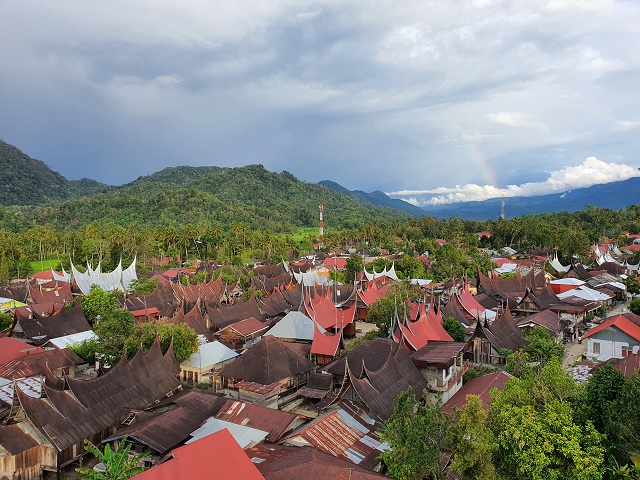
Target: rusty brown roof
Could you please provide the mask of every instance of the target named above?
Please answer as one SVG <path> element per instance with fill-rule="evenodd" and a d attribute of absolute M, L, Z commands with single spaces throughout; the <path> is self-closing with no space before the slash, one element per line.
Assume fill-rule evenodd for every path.
<path fill-rule="evenodd" d="M 226 402 L 221 396 L 196 389 L 179 392 L 179 393 L 170 397 L 168 402 L 163 402 L 162 407 L 158 409 L 155 405 L 142 412 L 136 413 L 133 422 L 129 425 L 102 441 L 107 442 L 119 439 L 126 435 L 131 439 L 146 445 L 160 454 L 165 453 L 188 439 L 191 433 L 201 426 L 206 419 L 215 415 Z"/>
<path fill-rule="evenodd" d="M 429 366 L 435 366 L 442 369 L 451 367 L 456 357 L 464 348 L 467 343 L 461 342 L 430 342 L 418 351 L 410 353 L 410 357 L 417 368 L 426 368 Z"/>
<path fill-rule="evenodd" d="M 268 432 L 266 439 L 270 442 L 276 442 L 286 433 L 294 428 L 298 422 L 298 416 L 291 413 L 251 404 L 234 400 L 227 400 L 214 417 L 218 419 Z"/>
<path fill-rule="evenodd" d="M 52 316 L 42 316 L 34 312 L 31 318 L 20 318 L 18 321 L 26 337 L 36 345 L 42 345 L 51 339 L 71 334 L 90 330 L 91 328 L 84 315 L 80 303 L 69 310 L 64 309 Z"/>
<path fill-rule="evenodd" d="M 315 480 L 378 480 L 382 478 L 388 478 L 381 474 L 371 471 L 347 461 L 333 456 L 311 447 L 289 447 L 278 445 L 258 445 L 244 451 L 256 465 L 266 480 L 290 480 L 294 479 Z"/>
<path fill-rule="evenodd" d="M 17 455 L 31 448 L 38 446 L 38 442 L 22 430 L 19 426 L 14 424 L 9 426 L 5 425 L 0 426 L 0 447 L 2 447 L 11 455 Z"/>
<path fill-rule="evenodd" d="M 345 459 L 354 464 L 370 469 L 374 469 L 381 463 L 377 457 L 385 450 L 380 438 L 381 425 L 373 420 L 364 410 L 353 402 L 343 401 L 332 411 L 308 423 L 286 438 L 280 443 L 296 446 L 313 446 L 328 454 Z"/>
<path fill-rule="evenodd" d="M 326 365 L 322 370 L 339 376 L 345 376 L 345 367 L 347 360 L 352 373 L 359 378 L 363 377 L 364 372 L 363 368 L 365 367 L 370 370 L 377 370 L 384 364 L 394 348 L 394 342 L 390 339 L 377 337 L 371 342 L 360 345 L 345 355 Z"/>
<path fill-rule="evenodd" d="M 70 391 L 63 391 L 43 386 L 49 400 L 32 398 L 17 389 L 17 394 L 26 416 L 40 432 L 60 451 L 117 424 L 121 416 L 132 408 L 143 408 L 170 393 L 180 385 L 176 377 L 176 363 L 174 358 L 163 357 L 158 340 L 145 356 L 140 350 L 130 362 L 122 360 L 105 374 L 92 380 L 85 381 L 66 378 Z"/>

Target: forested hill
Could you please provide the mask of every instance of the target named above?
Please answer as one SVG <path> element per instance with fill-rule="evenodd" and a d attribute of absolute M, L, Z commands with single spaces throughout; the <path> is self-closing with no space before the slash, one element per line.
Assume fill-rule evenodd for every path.
<path fill-rule="evenodd" d="M 424 216 L 425 212 L 420 208 L 400 199 L 393 199 L 387 196 L 384 192 L 376 191 L 369 193 L 359 190 L 351 191 L 335 182 L 328 180 L 323 180 L 318 183 L 322 185 L 349 196 L 355 199 L 361 203 L 377 206 L 383 206 L 399 210 L 414 216 Z"/>
<path fill-rule="evenodd" d="M 177 182 L 161 181 L 154 176 L 144 177 L 110 192 L 61 202 L 51 203 L 35 208 L 26 221 L 34 221 L 40 224 L 49 223 L 58 228 L 73 228 L 93 222 L 111 222 L 122 225 L 159 226 L 178 226 L 186 224 L 216 224 L 223 227 L 243 223 L 253 228 L 267 229 L 278 232 L 297 227 L 310 227 L 318 225 L 319 203 L 324 205 L 325 223 L 329 229 L 360 226 L 370 222 L 387 223 L 404 220 L 408 215 L 387 208 L 364 205 L 349 197 L 319 185 L 300 181 L 286 171 L 279 174 L 267 171 L 262 165 L 251 165 L 246 167 L 217 169 L 200 176 L 193 175 L 188 183 L 181 166 L 175 170 Z M 193 167 L 186 167 L 188 172 Z"/>
<path fill-rule="evenodd" d="M 90 179 L 70 181 L 60 174 L 54 171 L 42 161 L 33 159 L 16 147 L 0 140 L 0 170 L 3 174 L 0 178 L 0 205 L 36 205 L 52 201 L 59 201 L 110 190 L 112 188 Z"/>

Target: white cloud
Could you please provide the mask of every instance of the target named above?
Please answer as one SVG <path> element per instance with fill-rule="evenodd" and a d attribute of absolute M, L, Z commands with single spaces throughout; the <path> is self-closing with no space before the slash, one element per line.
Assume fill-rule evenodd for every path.
<path fill-rule="evenodd" d="M 539 128 L 543 129 L 547 128 L 544 125 L 537 121 L 531 116 L 527 114 L 515 112 L 500 112 L 496 113 L 490 113 L 485 116 L 490 122 L 501 125 L 519 127 Z"/>
<path fill-rule="evenodd" d="M 524 197 L 542 195 L 567 191 L 580 188 L 585 188 L 594 185 L 626 180 L 633 177 L 640 177 L 640 169 L 628 165 L 604 162 L 594 157 L 588 157 L 582 164 L 563 168 L 549 173 L 549 177 L 543 182 L 531 182 L 519 185 L 509 185 L 505 188 L 498 188 L 494 186 L 470 184 L 424 190 L 405 190 L 387 193 L 391 196 L 404 199 L 408 197 L 414 205 L 433 205 L 453 203 L 465 201 L 480 201 L 492 198 L 505 197 Z"/>

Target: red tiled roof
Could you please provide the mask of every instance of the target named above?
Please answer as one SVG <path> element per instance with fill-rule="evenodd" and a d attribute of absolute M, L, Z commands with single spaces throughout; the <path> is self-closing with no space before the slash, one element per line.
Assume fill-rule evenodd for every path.
<path fill-rule="evenodd" d="M 618 315 L 608 319 L 607 321 L 590 329 L 583 337 L 584 338 L 590 337 L 597 333 L 610 327 L 614 326 L 628 335 L 637 340 L 640 341 L 640 326 L 626 318 L 624 315 Z"/>
<path fill-rule="evenodd" d="M 173 451 L 166 461 L 144 472 L 133 477 L 137 480 L 206 480 L 214 478 L 229 480 L 264 480 L 264 478 L 227 429 L 223 429 L 184 446 L 178 448 Z"/>
<path fill-rule="evenodd" d="M 365 291 L 359 292 L 360 299 L 368 306 L 370 306 L 379 299 L 384 297 L 390 284 L 386 283 L 378 287 L 377 287 L 375 282 L 369 282 L 369 288 Z"/>

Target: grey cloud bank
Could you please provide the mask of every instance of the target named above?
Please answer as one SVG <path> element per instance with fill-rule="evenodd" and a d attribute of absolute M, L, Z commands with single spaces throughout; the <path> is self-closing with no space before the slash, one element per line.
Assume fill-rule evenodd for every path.
<path fill-rule="evenodd" d="M 274 171 L 286 170 L 309 182 L 329 178 L 351 189 L 394 191 L 429 191 L 435 202 L 481 199 L 496 192 L 507 195 L 573 185 L 571 178 L 616 178 L 637 170 L 640 124 L 639 104 L 640 50 L 630 47 L 640 44 L 640 3 L 613 0 L 427 1 L 226 2 L 122 1 L 100 3 L 80 1 L 40 2 L 0 2 L 0 56 L 5 74 L 0 76 L 0 136 L 70 178 L 90 177 L 106 183 L 121 184 L 171 165 L 238 166 L 257 162 Z M 426 201 L 424 196 L 402 194 L 417 203 Z"/>

